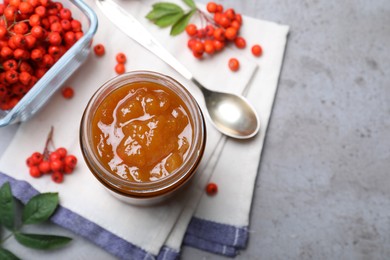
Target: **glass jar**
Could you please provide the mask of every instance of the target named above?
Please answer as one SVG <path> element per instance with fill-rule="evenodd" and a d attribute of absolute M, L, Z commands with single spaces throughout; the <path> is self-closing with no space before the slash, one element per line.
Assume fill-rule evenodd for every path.
<path fill-rule="evenodd" d="M 82 152 L 85 160 L 91 172 L 110 193 L 125 202 L 137 205 L 149 205 L 160 202 L 171 196 L 185 186 L 194 175 L 199 165 L 204 152 L 206 141 L 206 129 L 203 115 L 199 106 L 194 98 L 187 89 L 174 79 L 165 75 L 159 73 L 148 71 L 135 71 L 120 75 L 104 83 L 91 98 L 85 110 L 81 121 L 80 134 L 80 143 Z M 95 114 L 102 102 L 111 97 L 110 94 L 119 89 L 132 84 L 145 84 L 157 84 L 163 89 L 165 89 L 180 99 L 183 104 L 187 107 L 187 114 L 189 123 L 192 128 L 191 141 L 185 157 L 183 157 L 181 165 L 166 176 L 150 181 L 138 181 L 122 177 L 115 172 L 109 167 L 103 163 L 101 153 L 99 153 L 96 143 L 93 139 L 93 124 Z"/>

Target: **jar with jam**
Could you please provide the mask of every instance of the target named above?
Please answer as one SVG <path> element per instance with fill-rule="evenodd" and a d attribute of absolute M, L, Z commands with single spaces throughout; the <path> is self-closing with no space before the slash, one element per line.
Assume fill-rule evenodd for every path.
<path fill-rule="evenodd" d="M 152 71 L 135 71 L 120 75 L 106 82 L 93 96 L 85 109 L 80 128 L 80 143 L 84 158 L 92 174 L 116 197 L 131 204 L 146 205 L 161 202 L 182 188 L 193 176 L 200 163 L 205 147 L 206 138 L 204 117 L 196 101 L 189 91 L 178 82 L 170 77 Z"/>

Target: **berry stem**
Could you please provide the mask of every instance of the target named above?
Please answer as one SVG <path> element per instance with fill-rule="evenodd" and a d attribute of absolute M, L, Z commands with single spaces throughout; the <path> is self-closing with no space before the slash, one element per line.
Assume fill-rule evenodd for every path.
<path fill-rule="evenodd" d="M 43 154 L 44 158 L 47 159 L 49 158 L 49 144 L 53 142 L 52 140 L 54 129 L 54 128 L 52 125 L 51 128 L 47 138 L 46 141 Z"/>
<path fill-rule="evenodd" d="M 196 8 L 197 12 L 200 16 L 202 21 L 204 20 L 208 23 L 212 24 L 212 25 L 220 27 L 219 26 L 219 25 L 205 13 L 200 9 L 198 7 L 197 10 Z"/>

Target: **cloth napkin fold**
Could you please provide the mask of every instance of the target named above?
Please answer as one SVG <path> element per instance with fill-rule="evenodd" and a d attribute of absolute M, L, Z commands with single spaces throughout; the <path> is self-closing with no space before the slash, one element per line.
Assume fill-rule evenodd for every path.
<path fill-rule="evenodd" d="M 230 48 L 210 59 L 198 60 L 194 59 L 186 47 L 187 36 L 183 34 L 174 38 L 169 36 L 169 31 L 159 29 L 144 18 L 154 1 L 118 1 L 126 10 L 138 17 L 148 30 L 203 83 L 210 88 L 239 93 L 246 92 L 248 97 L 259 113 L 262 126 L 261 132 L 255 138 L 245 141 L 236 141 L 222 136 L 207 120 L 208 138 L 206 150 L 199 172 L 189 188 L 181 194 L 165 204 L 151 207 L 136 207 L 122 203 L 107 193 L 89 171 L 82 159 L 78 138 L 79 124 L 82 113 L 90 97 L 105 81 L 114 76 L 115 54 L 123 51 L 128 57 L 127 70 L 154 70 L 174 77 L 189 89 L 204 110 L 204 102 L 199 90 L 185 80 L 162 61 L 145 50 L 115 28 L 105 16 L 101 14 L 92 0 L 85 1 L 96 11 L 99 19 L 99 28 L 93 43 L 103 43 L 106 47 L 106 55 L 100 58 L 91 55 L 83 66 L 65 83 L 74 87 L 77 95 L 71 100 L 64 100 L 59 93 L 35 117 L 21 125 L 8 148 L 0 160 L 0 170 L 7 174 L 0 174 L 0 184 L 8 180 L 23 202 L 38 192 L 59 191 L 61 207 L 52 220 L 56 223 L 89 239 L 109 252 L 121 258 L 152 258 L 173 259 L 178 257 L 182 243 L 209 251 L 226 255 L 235 255 L 239 249 L 245 247 L 248 236 L 249 216 L 258 164 L 275 94 L 289 27 L 245 17 L 242 32 L 249 44 L 260 43 L 264 49 L 264 55 L 257 59 L 249 55 L 249 47 L 245 50 Z M 63 146 L 80 159 L 77 169 L 72 176 L 66 176 L 65 181 L 62 185 L 55 184 L 48 178 L 33 179 L 29 175 L 24 161 L 32 152 L 42 150 L 51 125 L 55 126 L 54 141 L 57 146 Z M 219 189 L 217 196 L 209 197 L 204 195 L 204 185 L 210 180 L 218 183 Z M 227 67 L 227 60 L 233 56 L 238 58 L 242 65 L 237 73 L 230 72 Z M 183 2 L 171 0 L 179 4 Z"/>

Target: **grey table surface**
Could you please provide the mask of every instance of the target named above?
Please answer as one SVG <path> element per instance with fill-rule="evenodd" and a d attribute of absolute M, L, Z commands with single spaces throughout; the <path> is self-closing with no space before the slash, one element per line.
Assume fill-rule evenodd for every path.
<path fill-rule="evenodd" d="M 249 0 L 245 1 L 221 0 L 222 4 L 248 16 L 273 21 L 291 26 L 280 82 L 260 164 L 251 214 L 249 245 L 235 259 L 390 259 L 390 48 L 390 0 L 354 1 L 318 0 L 284 1 Z M 110 259 L 109 255 L 80 237 L 76 246 L 44 255 L 28 251 L 29 257 L 43 259 L 64 258 L 71 253 L 79 254 L 81 259 Z M 183 247 L 182 259 L 229 259 L 187 247 Z M 0 152 L 5 149 L 17 126 L 0 129 Z M 23 250 L 10 241 L 6 245 L 9 249 Z M 57 229 L 65 235 L 69 231 Z M 47 228 L 56 231 L 56 226 Z"/>

